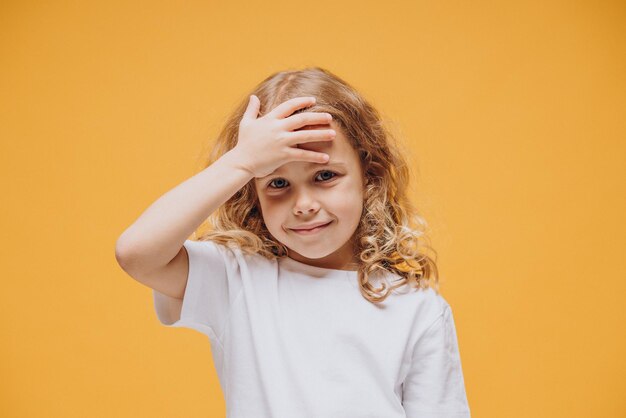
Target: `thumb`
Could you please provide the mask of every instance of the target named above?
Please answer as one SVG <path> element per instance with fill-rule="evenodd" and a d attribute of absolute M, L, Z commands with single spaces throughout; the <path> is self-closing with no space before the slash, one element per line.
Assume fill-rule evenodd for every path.
<path fill-rule="evenodd" d="M 256 119 L 256 118 L 258 114 L 260 101 L 257 96 L 253 95 L 252 94 L 249 98 L 249 102 L 245 112 L 243 116 L 244 120 L 246 118 Z"/>

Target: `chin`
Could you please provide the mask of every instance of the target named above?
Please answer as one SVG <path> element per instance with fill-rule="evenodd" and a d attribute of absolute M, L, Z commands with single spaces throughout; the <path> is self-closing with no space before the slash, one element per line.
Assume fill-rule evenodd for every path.
<path fill-rule="evenodd" d="M 287 244 L 285 244 L 290 251 L 295 251 L 300 255 L 308 259 L 314 260 L 323 258 L 328 256 L 333 253 L 336 249 L 331 249 L 327 246 L 322 246 L 321 243 L 319 248 L 305 247 L 307 248 L 299 248 L 295 246 L 291 246 Z"/>

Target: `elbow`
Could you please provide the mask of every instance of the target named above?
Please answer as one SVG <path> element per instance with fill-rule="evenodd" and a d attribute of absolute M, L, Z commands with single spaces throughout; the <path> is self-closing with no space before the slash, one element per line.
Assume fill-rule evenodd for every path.
<path fill-rule="evenodd" d="M 124 271 L 128 272 L 132 257 L 132 247 L 125 241 L 120 237 L 117 241 L 115 245 L 115 258 L 117 262 Z"/>

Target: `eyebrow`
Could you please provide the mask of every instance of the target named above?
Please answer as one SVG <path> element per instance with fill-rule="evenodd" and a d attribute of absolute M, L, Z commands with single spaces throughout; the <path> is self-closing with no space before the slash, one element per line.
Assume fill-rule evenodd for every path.
<path fill-rule="evenodd" d="M 334 166 L 342 167 L 346 168 L 347 164 L 341 161 L 335 160 L 334 161 L 330 161 L 324 164 L 309 162 L 307 163 L 308 167 L 309 170 L 313 168 L 325 167 Z M 258 178 L 256 178 L 256 180 L 261 181 L 270 177 L 277 174 L 280 169 L 280 168 L 264 177 Z"/>

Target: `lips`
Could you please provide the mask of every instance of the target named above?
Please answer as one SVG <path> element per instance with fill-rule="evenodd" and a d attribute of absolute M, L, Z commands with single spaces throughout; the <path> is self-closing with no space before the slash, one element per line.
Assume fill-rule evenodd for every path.
<path fill-rule="evenodd" d="M 293 229 L 295 231 L 308 231 L 314 228 L 315 228 L 319 227 L 317 226 L 328 225 L 331 221 L 327 222 L 319 222 L 300 228 L 290 228 Z"/>
<path fill-rule="evenodd" d="M 301 228 L 289 228 L 295 231 L 307 231 L 321 226 L 325 226 L 331 223 L 333 221 L 328 221 L 330 222 L 320 223 L 314 223 L 307 227 Z"/>

